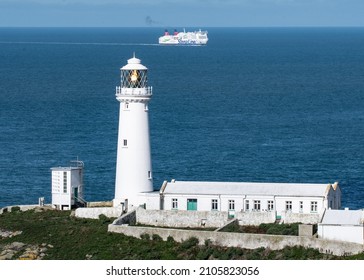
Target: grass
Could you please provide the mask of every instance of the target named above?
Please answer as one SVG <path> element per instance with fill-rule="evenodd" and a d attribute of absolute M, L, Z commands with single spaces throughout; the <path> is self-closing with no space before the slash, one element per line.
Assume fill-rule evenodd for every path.
<path fill-rule="evenodd" d="M 15 211 L 0 215 L 0 229 L 7 230 L 21 230 L 22 234 L 10 238 L 0 239 L 0 252 L 3 245 L 16 241 L 28 244 L 40 244 L 44 243 L 53 245 L 53 248 L 49 248 L 44 259 L 61 260 L 78 260 L 89 259 L 118 260 L 126 259 L 133 260 L 142 259 L 146 260 L 159 259 L 171 259 L 175 260 L 184 259 L 262 259 L 266 260 L 271 259 L 344 259 L 330 255 L 321 254 L 316 250 L 299 247 L 288 248 L 278 251 L 273 251 L 267 248 L 259 248 L 255 250 L 216 246 L 206 239 L 204 245 L 199 245 L 197 238 L 191 238 L 181 243 L 177 243 L 170 236 L 167 241 L 162 241 L 158 235 L 144 235 L 139 239 L 116 233 L 107 233 L 107 227 L 111 220 L 105 217 L 99 220 L 74 218 L 70 216 L 70 211 L 43 210 L 39 211 L 30 210 L 25 212 Z M 352 259 L 362 259 L 364 254 L 348 257 Z"/>

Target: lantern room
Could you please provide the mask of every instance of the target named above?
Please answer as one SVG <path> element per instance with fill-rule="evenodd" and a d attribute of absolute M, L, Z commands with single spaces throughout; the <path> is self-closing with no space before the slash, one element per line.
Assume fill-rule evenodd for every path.
<path fill-rule="evenodd" d="M 143 64 L 142 66 L 141 61 L 134 56 L 134 57 L 128 60 L 128 64 L 121 68 L 121 88 L 146 88 L 147 86 L 147 69 Z"/>

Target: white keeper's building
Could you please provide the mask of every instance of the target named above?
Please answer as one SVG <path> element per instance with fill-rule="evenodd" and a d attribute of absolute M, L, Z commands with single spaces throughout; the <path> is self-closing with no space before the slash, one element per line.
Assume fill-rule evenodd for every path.
<path fill-rule="evenodd" d="M 207 182 L 177 181 L 173 180 L 170 182 L 164 182 L 159 192 L 160 193 L 140 194 L 146 197 L 146 209 L 162 210 L 201 211 L 224 211 L 229 212 L 230 217 L 234 217 L 236 212 L 275 212 L 278 220 L 287 212 L 301 214 L 321 214 L 326 208 L 339 209 L 341 206 L 341 191 L 338 183 L 330 184 L 309 184 L 287 183 L 261 183 L 239 182 Z"/>

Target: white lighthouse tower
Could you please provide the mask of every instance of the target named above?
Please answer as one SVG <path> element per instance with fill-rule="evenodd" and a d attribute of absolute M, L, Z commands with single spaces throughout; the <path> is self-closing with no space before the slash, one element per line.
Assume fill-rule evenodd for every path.
<path fill-rule="evenodd" d="M 142 193 L 153 192 L 152 167 L 149 131 L 148 104 L 152 94 L 152 88 L 147 86 L 147 69 L 135 56 L 127 61 L 129 63 L 121 68 L 121 86 L 116 87 L 116 98 L 120 103 L 118 140 L 115 189 L 115 197 L 113 201 L 114 207 L 122 205 L 127 209 L 133 206 L 138 206 L 145 203 Z"/>

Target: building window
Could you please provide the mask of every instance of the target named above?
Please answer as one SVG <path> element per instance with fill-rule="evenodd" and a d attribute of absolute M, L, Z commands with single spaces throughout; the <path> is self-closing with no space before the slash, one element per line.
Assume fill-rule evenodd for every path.
<path fill-rule="evenodd" d="M 303 201 L 300 201 L 299 204 L 299 212 L 302 213 L 303 211 Z"/>
<path fill-rule="evenodd" d="M 173 209 L 177 210 L 178 208 L 178 199 L 174 198 L 173 200 L 172 198 L 172 209 Z"/>
<path fill-rule="evenodd" d="M 211 204 L 211 209 L 214 210 L 218 210 L 218 200 L 216 199 L 212 199 Z"/>
<path fill-rule="evenodd" d="M 146 102 L 144 105 L 144 110 L 147 111 L 148 111 L 148 104 Z"/>
<path fill-rule="evenodd" d="M 318 204 L 317 201 L 311 201 L 311 212 L 317 212 L 317 208 Z"/>
<path fill-rule="evenodd" d="M 124 110 L 128 110 L 129 108 L 129 102 L 125 102 L 124 105 Z"/>
<path fill-rule="evenodd" d="M 148 171 L 148 179 L 152 179 L 152 172 L 150 171 Z"/>
<path fill-rule="evenodd" d="M 267 209 L 269 211 L 273 211 L 274 209 L 274 201 L 270 200 L 268 200 Z"/>
<path fill-rule="evenodd" d="M 67 172 L 63 172 L 63 193 L 67 193 Z"/>
<path fill-rule="evenodd" d="M 249 211 L 250 207 L 249 206 L 249 200 L 246 200 L 245 203 L 245 210 L 248 211 Z"/>
<path fill-rule="evenodd" d="M 127 147 L 128 143 L 127 139 L 123 139 L 123 146 L 126 147 Z"/>
<path fill-rule="evenodd" d="M 228 200 L 228 210 L 230 211 L 235 210 L 235 201 L 233 200 Z"/>
<path fill-rule="evenodd" d="M 292 201 L 286 201 L 286 211 L 292 211 Z"/>
<path fill-rule="evenodd" d="M 256 211 L 260 211 L 261 207 L 261 203 L 260 200 L 254 200 L 254 210 Z"/>

